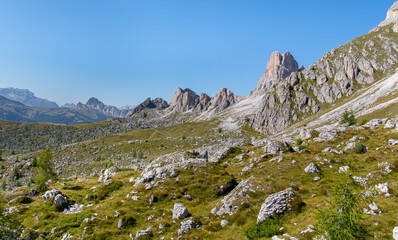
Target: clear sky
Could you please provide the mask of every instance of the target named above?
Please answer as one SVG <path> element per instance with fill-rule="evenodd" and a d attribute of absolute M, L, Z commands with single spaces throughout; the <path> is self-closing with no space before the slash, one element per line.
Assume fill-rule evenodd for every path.
<path fill-rule="evenodd" d="M 165 1 L 137 0 L 70 0 L 66 1 L 42 0 L 0 0 L 0 87 L 28 88 L 38 96 L 63 104 L 69 102 L 85 102 L 93 95 L 107 104 L 118 106 L 127 104 L 134 105 L 140 103 L 147 97 L 161 97 L 169 101 L 177 87 L 190 88 L 198 93 L 205 92 L 211 96 L 225 86 L 237 94 L 245 97 L 254 89 L 259 78 L 264 72 L 268 58 L 273 51 L 290 51 L 301 65 L 308 66 L 328 51 L 360 35 L 365 34 L 383 20 L 389 7 L 393 4 L 394 0 L 337 0 L 331 1 L 309 0 L 298 1 L 294 0 L 274 1 L 268 0 L 169 0 Z"/>

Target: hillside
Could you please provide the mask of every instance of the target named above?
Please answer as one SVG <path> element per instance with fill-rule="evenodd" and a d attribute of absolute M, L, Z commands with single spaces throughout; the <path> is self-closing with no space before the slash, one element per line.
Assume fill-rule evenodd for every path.
<path fill-rule="evenodd" d="M 59 107 L 56 103 L 48 100 L 37 97 L 30 91 L 26 89 L 10 88 L 0 88 L 0 95 L 11 100 L 16 101 L 28 106 L 42 108 L 54 108 Z"/>
<path fill-rule="evenodd" d="M 106 115 L 98 110 L 90 109 L 82 109 L 60 108 L 37 108 L 24 105 L 21 103 L 7 99 L 7 98 L 0 96 L 0 119 L 5 120 L 11 121 L 26 122 L 46 122 L 68 124 L 77 124 L 94 122 L 101 121 L 108 119 L 112 116 Z"/>

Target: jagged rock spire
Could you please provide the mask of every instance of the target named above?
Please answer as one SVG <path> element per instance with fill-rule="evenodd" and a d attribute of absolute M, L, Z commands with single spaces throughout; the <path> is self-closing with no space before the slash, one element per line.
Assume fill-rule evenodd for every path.
<path fill-rule="evenodd" d="M 265 93 L 270 88 L 275 85 L 280 81 L 287 77 L 293 72 L 297 72 L 299 68 L 298 67 L 298 63 L 290 53 L 289 50 L 282 54 L 278 50 L 272 53 L 270 58 L 267 64 L 266 70 L 264 74 L 260 79 L 256 88 L 251 95 L 257 95 Z"/>

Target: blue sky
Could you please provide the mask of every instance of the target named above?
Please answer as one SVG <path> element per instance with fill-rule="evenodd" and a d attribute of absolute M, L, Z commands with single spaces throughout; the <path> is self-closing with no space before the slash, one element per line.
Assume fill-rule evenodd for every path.
<path fill-rule="evenodd" d="M 161 97 L 169 101 L 177 87 L 190 88 L 198 93 L 205 92 L 211 96 L 225 86 L 237 94 L 245 97 L 254 89 L 259 78 L 264 72 L 268 58 L 272 52 L 278 50 L 282 52 L 289 50 L 301 65 L 308 66 L 328 51 L 360 35 L 365 34 L 383 20 L 388 9 L 395 1 L 365 0 L 306 1 L 288 0 L 281 1 L 251 0 L 203 0 L 193 1 L 114 0 L 104 1 L 76 0 L 60 1 L 0 0 L 0 87 L 10 87 L 27 88 L 39 96 L 55 101 L 60 104 L 68 102 L 86 102 L 90 96 L 95 96 L 105 103 L 118 106 L 127 104 L 136 105 L 148 97 Z"/>

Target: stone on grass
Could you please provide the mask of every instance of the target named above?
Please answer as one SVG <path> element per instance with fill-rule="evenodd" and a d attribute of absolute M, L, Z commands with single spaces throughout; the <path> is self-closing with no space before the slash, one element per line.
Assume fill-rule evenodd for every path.
<path fill-rule="evenodd" d="M 191 220 L 186 220 L 188 221 L 181 222 L 181 227 L 178 231 L 178 235 L 181 235 L 186 233 L 192 229 L 194 228 L 198 228 L 198 224 L 195 221 Z"/>
<path fill-rule="evenodd" d="M 395 227 L 393 230 L 393 236 L 394 240 L 398 240 L 398 227 Z"/>
<path fill-rule="evenodd" d="M 289 210 L 298 209 L 302 201 L 300 197 L 294 192 L 292 188 L 289 188 L 284 190 L 277 193 L 272 194 L 268 196 L 264 203 L 262 204 L 261 209 L 258 215 L 257 220 L 258 223 L 276 215 L 279 215 Z"/>
<path fill-rule="evenodd" d="M 222 221 L 221 219 L 221 227 L 223 228 L 230 223 L 229 222 L 229 221 L 223 219 Z"/>
<path fill-rule="evenodd" d="M 304 171 L 307 173 L 314 174 L 319 174 L 319 171 L 316 165 L 313 162 L 311 163 L 306 167 Z"/>
<path fill-rule="evenodd" d="M 182 219 L 187 218 L 190 214 L 188 210 L 183 204 L 179 203 L 175 203 L 174 205 L 173 214 L 173 219 Z"/>

